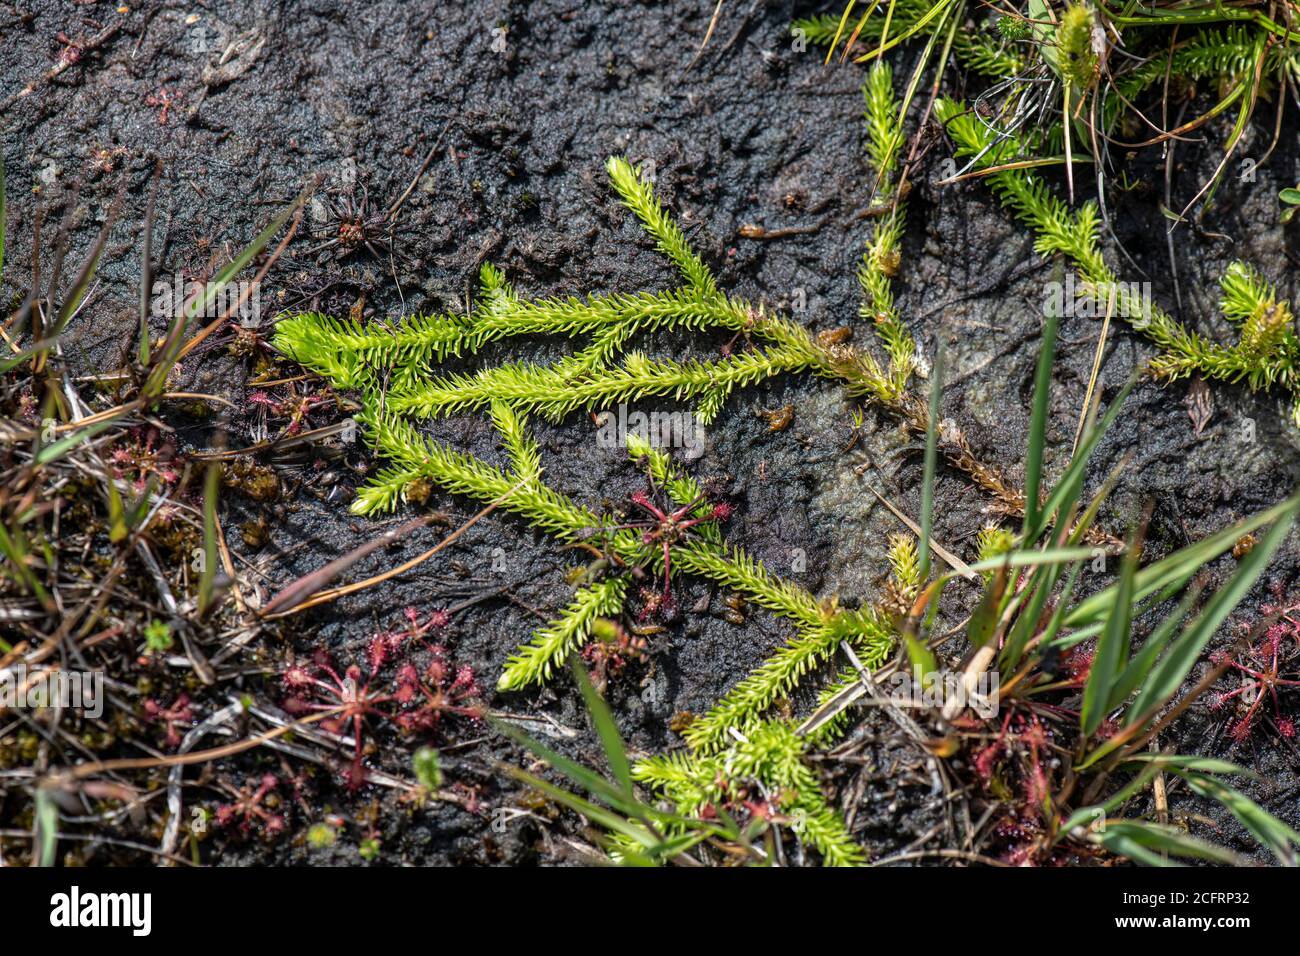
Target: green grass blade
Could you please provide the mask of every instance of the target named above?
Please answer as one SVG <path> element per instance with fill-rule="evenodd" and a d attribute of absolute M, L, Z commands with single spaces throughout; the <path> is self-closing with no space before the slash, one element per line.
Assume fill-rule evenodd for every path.
<path fill-rule="evenodd" d="M 1078 519 L 1074 522 L 1074 528 L 1067 543 L 1072 546 L 1076 545 L 1083 540 L 1087 530 L 1091 528 L 1102 505 L 1110 496 L 1131 459 L 1131 454 L 1127 454 L 1112 470 Z"/>
<path fill-rule="evenodd" d="M 525 748 L 559 772 L 589 792 L 592 796 L 629 815 L 637 815 L 638 807 L 630 805 L 625 793 L 621 788 L 612 784 L 595 772 L 552 750 L 511 724 L 497 720 L 492 720 L 493 727 Z"/>
<path fill-rule="evenodd" d="M 213 606 L 217 565 L 217 507 L 220 473 L 220 464 L 214 460 L 207 467 L 205 478 L 203 505 L 203 554 L 204 562 L 200 575 L 197 610 L 200 618 L 204 618 Z"/>
<path fill-rule="evenodd" d="M 1125 385 L 1097 424 L 1091 428 L 1042 508 L 1042 520 L 1039 531 L 1046 527 L 1053 514 L 1065 515 L 1081 493 L 1088 461 L 1100 440 L 1116 419 L 1136 382 L 1136 378 Z"/>
<path fill-rule="evenodd" d="M 1190 789 L 1199 795 L 1219 802 L 1263 845 L 1268 848 L 1281 863 L 1288 866 L 1296 866 L 1295 846 L 1300 846 L 1300 834 L 1295 830 L 1237 790 L 1206 774 L 1193 771 L 1179 773 L 1188 783 Z"/>
<path fill-rule="evenodd" d="M 1066 584 L 1057 600 L 1057 604 L 1049 623 L 1040 636 L 1040 642 L 1037 649 L 1041 652 L 1051 647 L 1064 648 L 1073 644 L 1064 639 L 1058 640 L 1057 636 L 1063 628 L 1070 598 L 1077 584 L 1083 565 L 1077 564 L 1072 568 Z"/>
<path fill-rule="evenodd" d="M 1090 559 L 1095 557 L 1095 548 L 1044 548 L 1037 550 L 1018 550 L 967 565 L 960 571 L 951 571 L 942 576 L 943 580 L 963 577 L 970 573 L 993 571 L 1003 567 L 1013 568 L 1069 564 Z"/>
<path fill-rule="evenodd" d="M 16 525 L 12 528 L 12 533 L 0 522 L 0 553 L 8 560 L 13 575 L 27 590 L 36 595 L 43 605 L 51 609 L 55 607 L 47 591 L 27 563 L 29 552 L 26 542 L 26 538 L 20 526 Z"/>
<path fill-rule="evenodd" d="M 1150 779 L 1155 776 L 1159 768 L 1155 766 L 1145 766 L 1127 784 L 1101 804 L 1083 807 L 1074 812 L 1058 830 L 1056 838 L 1057 842 L 1069 836 L 1076 827 L 1085 826 L 1107 816 L 1122 805 L 1135 794 L 1144 789 Z"/>
<path fill-rule="evenodd" d="M 566 806 L 604 828 L 631 838 L 648 850 L 662 843 L 662 838 L 644 826 L 531 774 L 518 768 L 509 768 L 508 772 L 512 777 L 525 783 L 556 802 Z"/>
<path fill-rule="evenodd" d="M 937 466 L 938 425 L 943 384 L 945 359 L 943 342 L 940 336 L 937 340 L 932 376 L 922 492 L 919 580 L 923 583 L 928 580 L 931 558 L 931 540 L 933 525 L 934 489 Z"/>
<path fill-rule="evenodd" d="M 1146 865 L 1163 866 L 1175 865 L 1160 854 L 1165 853 L 1188 859 L 1201 859 L 1231 865 L 1241 864 L 1240 858 L 1226 849 L 1189 836 L 1175 827 L 1141 821 L 1125 820 L 1109 820 L 1098 834 L 1098 840 L 1107 849 Z"/>
<path fill-rule="evenodd" d="M 304 203 L 314 187 L 314 183 L 309 183 L 292 203 L 279 213 L 257 237 L 247 245 L 211 280 L 204 285 L 202 293 L 191 300 L 169 332 L 163 353 L 147 379 L 142 393 L 154 398 L 164 390 L 167 377 L 180 352 L 184 332 L 193 318 L 206 312 L 214 299 L 257 255 L 261 253 L 294 212 Z"/>
<path fill-rule="evenodd" d="M 28 359 L 49 349 L 56 343 L 58 337 L 50 337 L 34 343 L 0 362 L 0 374 L 10 371 Z"/>
<path fill-rule="evenodd" d="M 1026 451 L 1025 478 L 1025 513 L 1023 525 L 1023 540 L 1028 543 L 1036 539 L 1039 522 L 1039 498 L 1055 349 L 1059 318 L 1053 309 L 1049 309 L 1044 326 L 1036 373 L 1029 434 Z"/>
<path fill-rule="evenodd" d="M 1136 548 L 1131 542 L 1122 567 L 1115 604 L 1111 608 L 1105 628 L 1099 640 L 1084 690 L 1080 721 L 1081 730 L 1085 736 L 1092 737 L 1104 720 L 1118 674 L 1126 662 L 1130 637 L 1133 605 L 1133 588 L 1136 569 Z"/>
<path fill-rule="evenodd" d="M 987 583 L 979 604 L 972 614 L 967 627 L 967 637 L 972 648 L 982 647 L 992 638 L 1000 618 L 1008 583 L 1007 566 L 1005 562 Z"/>
<path fill-rule="evenodd" d="M 1113 686 L 1106 708 L 1112 710 L 1124 702 L 1133 691 L 1147 679 L 1157 659 L 1169 642 L 1178 627 L 1187 617 L 1200 595 L 1200 589 L 1193 587 L 1179 605 L 1156 628 L 1129 662 Z"/>
<path fill-rule="evenodd" d="M 37 865 L 41 867 L 53 867 L 56 861 L 59 826 L 59 814 L 57 805 L 51 793 L 43 787 L 38 787 L 35 792 L 34 833 L 35 838 L 34 855 Z"/>
<path fill-rule="evenodd" d="M 1138 572 L 1135 583 L 1135 600 L 1141 601 L 1158 592 L 1175 591 L 1188 581 L 1205 564 L 1229 550 L 1243 536 L 1288 514 L 1294 515 L 1300 502 L 1300 496 L 1296 496 L 1255 515 L 1244 521 L 1209 536 L 1150 565 Z M 1115 600 L 1116 585 L 1112 585 L 1081 602 L 1071 609 L 1064 623 L 1069 627 L 1078 627 L 1104 620 L 1105 613 Z"/>
<path fill-rule="evenodd" d="M 1155 668 L 1130 709 L 1128 723 L 1174 695 L 1213 634 L 1243 598 L 1266 568 L 1294 523 L 1296 506 L 1293 502 L 1291 508 L 1285 513 L 1242 561 L 1231 579 L 1214 594 L 1206 606 Z"/>
<path fill-rule="evenodd" d="M 923 686 L 927 677 L 938 669 L 936 657 L 924 641 L 909 633 L 904 635 L 906 649 L 911 667 L 913 679 L 918 686 Z"/>
<path fill-rule="evenodd" d="M 1259 775 L 1254 772 L 1229 761 L 1196 755 L 1189 755 L 1154 753 L 1142 753 L 1126 758 L 1126 763 L 1154 764 L 1174 772 L 1189 771 L 1204 773 L 1237 775 L 1258 779 Z"/>
<path fill-rule="evenodd" d="M 571 668 L 605 752 L 611 771 L 623 790 L 626 799 L 633 800 L 633 786 L 630 765 L 622 739 L 607 703 L 593 687 L 589 677 L 575 655 L 571 655 Z"/>
<path fill-rule="evenodd" d="M 122 198 L 120 194 L 111 207 L 99 232 L 91 248 L 83 260 L 67 297 L 60 308 L 56 319 L 48 334 L 48 338 L 58 338 L 62 333 L 81 304 L 97 271 L 100 259 L 108 237 L 115 224 L 121 208 Z M 57 290 L 51 287 L 51 295 L 57 294 Z"/>
<path fill-rule="evenodd" d="M 3 269 L 5 253 L 5 242 L 7 226 L 6 183 L 5 168 L 2 155 L 0 157 L 0 279 L 3 279 Z"/>
<path fill-rule="evenodd" d="M 66 454 L 80 443 L 90 440 L 93 436 L 114 426 L 119 416 L 112 416 L 75 430 L 62 438 L 40 449 L 34 459 L 36 464 L 41 465 L 49 464 Z"/>
<path fill-rule="evenodd" d="M 161 171 L 161 160 L 156 165 L 152 176 L 143 227 L 139 326 L 139 339 L 137 347 L 137 355 L 141 368 L 148 368 L 151 356 L 151 347 L 149 321 L 152 299 L 153 272 L 152 247 L 157 195 Z"/>
<path fill-rule="evenodd" d="M 1028 641 L 1036 628 L 1060 573 L 1060 565 L 1043 565 L 1036 569 L 1027 586 L 1030 598 L 1017 615 L 1017 619 L 1001 652 L 1000 669 L 1004 672 L 1019 665 Z"/>
<path fill-rule="evenodd" d="M 120 543 L 128 537 L 129 532 L 124 505 L 115 481 L 110 478 L 107 482 L 109 525 L 109 541 L 115 544 Z"/>

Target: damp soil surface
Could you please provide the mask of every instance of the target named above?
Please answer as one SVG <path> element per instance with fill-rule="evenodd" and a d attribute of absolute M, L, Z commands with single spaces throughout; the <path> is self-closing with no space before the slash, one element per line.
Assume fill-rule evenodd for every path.
<path fill-rule="evenodd" d="M 133 346 L 140 274 L 140 227 L 155 161 L 163 162 L 156 242 L 159 277 L 203 277 L 252 237 L 311 180 L 320 179 L 300 229 L 259 290 L 263 315 L 302 308 L 368 317 L 463 309 L 481 262 L 492 261 L 528 296 L 667 289 L 677 280 L 606 186 L 603 163 L 613 153 L 653 165 L 657 187 L 725 289 L 791 313 L 817 331 L 850 325 L 865 345 L 854 275 L 868 229 L 869 171 L 863 156 L 859 69 L 823 67 L 819 53 L 791 43 L 790 18 L 816 11 L 797 4 L 728 1 L 707 49 L 696 59 L 712 3 L 271 3 L 209 3 L 0 5 L 0 133 L 11 201 L 4 299 L 24 294 L 36 207 L 61 208 L 76 181 L 74 257 L 120 193 L 124 202 L 93 292 L 63 347 L 82 376 L 118 367 Z M 871 490 L 918 516 L 921 454 L 893 421 L 868 410 L 854 441 L 854 404 L 829 382 L 784 378 L 734 394 L 707 433 L 706 451 L 689 466 L 735 506 L 727 537 L 815 594 L 854 604 L 879 596 L 886 536 L 904 528 Z M 219 687 L 195 686 L 182 657 L 155 680 L 191 690 L 198 721 L 243 695 L 273 709 L 284 698 L 277 671 L 324 649 L 340 665 L 363 659 L 375 634 L 404 626 L 404 610 L 454 609 L 440 642 L 452 667 L 471 667 L 489 705 L 554 747 L 598 765 L 600 752 L 568 675 L 533 693 L 492 692 L 508 654 L 570 599 L 566 573 L 582 561 L 513 518 L 491 514 L 415 571 L 267 629 L 223 661 Z M 574 859 L 583 828 L 503 775 L 502 764 L 532 766 L 530 757 L 484 724 L 450 718 L 437 734 L 446 782 L 461 798 L 416 806 L 380 785 L 348 790 L 337 767 L 296 760 L 290 749 L 256 751 L 223 762 L 223 775 L 238 785 L 270 771 L 293 783 L 286 834 L 273 841 L 214 833 L 195 848 L 206 863 L 556 864 Z M 901 313 L 927 355 L 943 333 L 953 349 L 943 413 L 961 424 L 979 454 L 1019 479 L 1049 266 L 979 182 L 938 189 L 949 147 L 933 134 L 912 193 L 897 293 Z M 1131 455 L 1101 523 L 1122 536 L 1154 505 L 1146 555 L 1163 554 L 1285 497 L 1297 482 L 1297 437 L 1279 400 L 1235 386 L 1210 387 L 1211 417 L 1199 428 L 1189 412 L 1189 384 L 1140 383 L 1096 459 L 1094 480 Z M 237 482 L 222 495 L 221 525 L 252 602 L 419 513 L 436 510 L 444 522 L 402 537 L 349 572 L 371 575 L 419 554 L 478 508 L 435 492 L 424 507 L 384 520 L 351 515 L 352 491 L 377 465 L 359 444 L 328 452 L 310 444 L 250 460 L 265 480 Z M 1109 210 L 1131 274 L 1193 329 L 1222 336 L 1215 279 L 1234 257 L 1252 261 L 1294 299 L 1293 236 L 1276 223 L 1275 195 L 1300 173 L 1294 131 L 1252 178 L 1228 176 L 1205 220 L 1176 234 L 1172 267 L 1161 213 L 1163 166 L 1137 167 Z M 607 695 L 628 744 L 638 752 L 680 747 L 673 716 L 705 709 L 789 636 L 786 624 L 752 608 L 739 613 L 715 587 L 683 581 L 679 617 L 651 639 L 648 658 L 611 682 Z M 854 762 L 828 767 L 852 826 L 876 858 L 941 842 L 942 800 L 933 794 L 924 756 L 877 713 L 863 715 Z M 177 390 L 223 397 L 228 446 L 249 447 L 284 425 L 260 400 L 320 392 L 312 380 L 265 388 L 249 384 L 258 356 L 235 355 L 222 335 L 184 360 Z M 585 505 L 623 504 L 645 478 L 596 439 L 596 425 L 582 413 L 537 429 L 549 483 Z M 1270 733 L 1234 746 L 1219 715 L 1198 704 L 1163 745 L 1254 766 L 1270 785 L 1248 785 L 1266 807 L 1299 827 L 1295 748 Z M 1092 366 L 1100 323 L 1078 316 L 1064 320 L 1049 439 L 1054 462 L 1067 457 Z M 969 561 L 987 504 L 959 474 L 940 474 L 935 538 Z M 1112 327 L 1100 373 L 1105 401 L 1153 351 L 1122 324 Z M 1223 143 L 1216 135 L 1180 148 L 1172 185 L 1185 201 L 1214 169 Z M 167 439 L 181 456 L 211 447 L 215 418 L 197 411 L 169 414 Z M 484 415 L 440 423 L 437 436 L 494 462 L 500 457 Z M 407 780 L 417 740 L 379 731 L 366 764 Z M 340 240 L 341 217 L 379 217 L 401 200 L 395 233 L 355 245 Z M 1240 618 L 1247 623 L 1270 585 L 1291 589 L 1299 555 L 1289 543 Z M 210 770 L 190 769 L 184 780 L 185 808 L 225 802 Z M 663 355 L 715 354 L 725 338 L 644 342 Z M 512 343 L 486 359 L 554 356 L 564 343 Z M 1216 809 L 1197 804 L 1231 846 L 1250 850 L 1241 832 Z M 1271 139 L 1272 108 L 1239 150 L 1260 157 Z M 148 861 L 90 840 L 83 862 Z M 346 411 L 330 400 L 308 414 L 311 428 L 339 421 Z M 306 837 L 323 820 L 340 834 L 329 847 Z M 789 406 L 793 417 L 777 431 L 771 413 Z M 779 237 L 742 238 L 747 224 Z M 203 650 L 219 656 L 228 633 Z"/>

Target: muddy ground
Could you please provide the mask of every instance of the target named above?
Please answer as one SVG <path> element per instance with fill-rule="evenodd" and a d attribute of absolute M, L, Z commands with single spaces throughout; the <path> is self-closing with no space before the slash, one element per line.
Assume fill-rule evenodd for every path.
<path fill-rule="evenodd" d="M 262 305 L 381 315 L 461 308 L 481 261 L 494 261 L 526 295 L 660 289 L 677 281 L 605 187 L 602 163 L 611 153 L 654 163 L 661 192 L 727 290 L 788 309 L 816 330 L 857 323 L 856 265 L 867 230 L 859 68 L 823 68 L 817 51 L 793 49 L 788 23 L 817 5 L 729 1 L 709 48 L 688 73 L 712 3 L 343 3 L 292 3 L 94 4 L 0 4 L 0 127 L 11 202 L 4 299 L 25 292 L 33 212 L 82 176 L 77 243 L 84 249 L 118 189 L 126 188 L 123 220 L 113 233 L 94 298 L 71 331 L 68 352 L 88 372 L 116 367 L 133 339 L 140 225 L 153 160 L 164 161 L 160 276 L 194 275 L 253 236 L 314 175 L 324 177 L 302 231 L 265 282 Z M 737 393 L 711 428 L 696 475 L 717 478 L 736 509 L 727 536 L 816 594 L 868 602 L 879 592 L 884 537 L 901 526 L 867 489 L 874 486 L 910 515 L 919 513 L 920 457 L 891 422 L 868 411 L 861 441 L 849 451 L 853 406 L 836 387 L 800 377 Z M 944 412 L 962 423 L 979 453 L 1018 478 L 1048 267 L 980 184 L 935 189 L 947 145 L 935 144 L 912 194 L 898 295 L 901 312 L 928 353 L 941 326 L 956 348 Z M 1297 434 L 1279 400 L 1215 385 L 1211 422 L 1196 435 L 1180 385 L 1142 384 L 1096 460 L 1099 473 L 1130 451 L 1134 457 L 1102 522 L 1120 534 L 1155 500 L 1149 555 L 1161 554 L 1281 499 L 1295 486 Z M 323 646 L 345 662 L 410 606 L 427 609 L 502 590 L 456 614 L 449 649 L 491 689 L 508 654 L 571 593 L 563 574 L 575 561 L 515 520 L 492 515 L 442 556 L 395 581 L 300 618 L 244 656 L 248 672 L 224 689 L 276 700 L 275 684 L 257 671 Z M 1229 175 L 1202 227 L 1178 232 L 1176 257 L 1183 308 L 1175 310 L 1157 166 L 1135 164 L 1132 190 L 1113 200 L 1116 230 L 1160 302 L 1197 330 L 1222 335 L 1215 280 L 1232 257 L 1253 261 L 1294 299 L 1294 235 L 1276 224 L 1276 192 L 1300 175 L 1293 111 L 1278 150 L 1251 182 Z M 494 810 L 522 801 L 495 764 L 526 759 L 484 728 L 460 726 L 443 739 L 447 780 L 474 793 L 478 812 L 447 804 L 412 810 L 382 790 L 351 795 L 324 769 L 310 773 L 311 803 L 356 821 L 374 819 L 383 863 L 557 863 L 572 822 L 500 821 Z M 675 712 L 703 710 L 787 636 L 786 626 L 752 610 L 739 625 L 714 589 L 692 582 L 680 600 L 693 611 L 652 642 L 651 661 L 610 685 L 610 702 L 631 745 L 648 750 L 681 744 L 667 726 Z M 221 517 L 233 549 L 264 595 L 373 537 L 386 522 L 353 518 L 346 507 L 370 460 L 356 447 L 339 460 L 274 461 L 284 494 L 270 505 L 229 493 Z M 867 763 L 854 789 L 853 824 L 877 858 L 911 844 L 939 819 L 920 758 L 884 723 L 868 725 Z M 581 415 L 538 430 L 550 483 L 585 504 L 623 500 L 643 479 L 595 441 L 593 425 Z M 1229 748 L 1219 718 L 1198 706 L 1168 745 L 1248 762 L 1274 784 L 1252 792 L 1296 826 L 1296 751 L 1270 736 Z M 488 697 L 493 708 L 529 717 L 551 743 L 591 759 L 595 753 L 575 691 L 563 677 L 550 690 Z M 358 824 L 330 850 L 306 849 L 307 812 L 295 814 L 290 837 L 272 843 L 215 839 L 201 848 L 210 863 L 357 862 Z M 1067 453 L 1092 362 L 1097 322 L 1066 320 L 1053 409 L 1053 454 Z M 339 255 L 330 204 L 363 203 L 379 214 L 404 191 L 434 144 L 433 158 L 403 206 L 394 248 Z M 984 501 L 957 475 L 940 476 L 936 537 L 968 559 Z M 216 348 L 186 360 L 183 385 L 248 407 L 248 364 Z M 1174 192 L 1186 200 L 1213 169 L 1221 146 L 1218 133 L 1180 150 Z M 1149 344 L 1120 327 L 1107 350 L 1102 381 L 1116 385 L 1153 353 Z M 490 423 L 473 417 L 441 426 L 440 435 L 494 461 Z M 376 555 L 356 571 L 372 573 L 428 548 L 438 532 L 429 530 Z M 172 422 L 179 451 L 205 447 L 213 423 L 200 417 Z M 410 742 L 395 741 L 369 758 L 374 766 L 409 776 Z M 648 344 L 666 354 L 709 353 L 722 342 L 663 339 Z M 231 445 L 255 441 L 258 417 L 242 412 L 229 421 Z M 1239 154 L 1261 156 L 1271 135 L 1271 104 Z M 743 224 L 809 230 L 766 242 L 738 237 Z M 69 46 L 104 39 L 58 76 L 40 83 Z M 264 515 L 267 543 L 253 548 L 232 530 Z M 457 524 L 476 508 L 435 494 L 430 503 Z M 1300 560 L 1293 542 L 1271 574 L 1289 586 Z M 774 433 L 760 413 L 792 404 L 792 425 Z M 279 757 L 244 755 L 233 764 L 253 776 Z M 186 801 L 212 803 L 199 773 L 189 774 Z M 514 357 L 554 354 L 549 345 L 512 344 Z M 122 850 L 86 850 L 86 862 L 121 861 Z M 1230 843 L 1245 848 L 1236 829 L 1210 811 Z M 249 52 L 221 66 L 220 55 L 234 41 Z"/>

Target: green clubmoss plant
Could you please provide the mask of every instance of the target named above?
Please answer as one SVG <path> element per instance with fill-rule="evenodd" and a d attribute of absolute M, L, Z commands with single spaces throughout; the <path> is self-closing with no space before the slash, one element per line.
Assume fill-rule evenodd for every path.
<path fill-rule="evenodd" d="M 936 105 L 936 115 L 944 122 L 959 155 L 971 157 L 979 169 L 995 169 L 984 177 L 1000 200 L 1037 234 L 1036 249 L 1043 256 L 1061 255 L 1073 265 L 1081 281 L 1081 291 L 1093 297 L 1098 315 L 1107 310 L 1155 343 L 1161 351 L 1151 362 L 1151 371 L 1168 381 L 1197 374 L 1207 379 L 1245 383 L 1252 389 L 1278 390 L 1289 394 L 1293 421 L 1300 426 L 1300 345 L 1289 303 L 1278 300 L 1274 290 L 1251 266 L 1238 262 L 1231 265 L 1221 280 L 1223 314 L 1240 329 L 1237 343 L 1224 346 L 1188 329 L 1135 289 L 1134 284 L 1121 282 L 1105 260 L 1100 247 L 1100 219 L 1096 203 L 1086 202 L 1074 211 L 1032 172 L 1022 168 L 1004 168 L 1021 156 L 1021 145 L 1015 137 L 998 136 L 978 117 L 954 100 L 942 99 Z"/>

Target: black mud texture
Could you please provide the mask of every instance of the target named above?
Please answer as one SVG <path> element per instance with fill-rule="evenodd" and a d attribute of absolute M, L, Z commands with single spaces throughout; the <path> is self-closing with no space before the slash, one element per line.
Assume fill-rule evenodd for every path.
<path fill-rule="evenodd" d="M 852 325 L 864 345 L 854 273 L 869 226 L 858 69 L 824 67 L 816 50 L 795 50 L 788 25 L 803 5 L 729 1 L 708 48 L 690 70 L 712 3 L 228 3 L 198 4 L 29 4 L 30 13 L 0 6 L 2 141 L 11 205 L 4 300 L 25 293 L 36 205 L 55 208 L 78 179 L 74 260 L 121 189 L 125 201 L 91 301 L 71 330 L 64 350 L 85 374 L 117 367 L 133 343 L 140 267 L 139 230 L 154 161 L 165 164 L 159 211 L 160 276 L 200 276 L 246 242 L 313 177 L 322 177 L 299 235 L 266 278 L 261 305 L 376 316 L 463 308 L 481 262 L 493 261 L 525 295 L 663 289 L 678 281 L 607 188 L 602 164 L 612 153 L 654 163 L 658 188 L 725 289 L 793 313 L 817 331 Z M 709 430 L 706 453 L 690 466 L 735 505 L 728 538 L 815 593 L 856 605 L 878 596 L 886 536 L 903 528 L 869 490 L 873 486 L 907 514 L 919 514 L 920 455 L 891 421 L 867 411 L 860 442 L 851 445 L 853 405 L 835 386 L 801 377 L 738 392 Z M 204 717 L 241 693 L 276 702 L 275 669 L 324 648 L 340 663 L 361 658 L 373 633 L 400 626 L 404 608 L 460 607 L 445 639 L 451 661 L 471 666 L 493 709 L 524 717 L 547 743 L 599 764 L 582 705 L 566 674 L 538 693 L 493 693 L 506 656 L 572 594 L 564 574 L 582 560 L 511 518 L 492 514 L 431 562 L 387 584 L 295 618 L 229 662 L 245 669 L 196 705 Z M 948 147 L 937 134 L 911 198 L 898 295 L 902 314 L 927 354 L 944 327 L 954 349 L 943 413 L 963 425 L 979 453 L 1019 478 L 1048 265 L 979 183 L 937 189 Z M 215 838 L 199 847 L 207 863 L 357 862 L 362 836 L 374 836 L 383 863 L 555 863 L 569 858 L 567 836 L 579 832 L 502 775 L 498 762 L 530 763 L 487 726 L 451 722 L 441 740 L 447 781 L 469 795 L 465 805 L 406 806 L 380 787 L 348 793 L 334 768 L 303 768 L 304 805 L 292 809 L 290 833 L 276 842 Z M 1185 405 L 1189 385 L 1140 384 L 1095 462 L 1098 481 L 1126 452 L 1133 455 L 1102 523 L 1122 535 L 1155 503 L 1147 556 L 1163 554 L 1285 497 L 1296 484 L 1297 433 L 1280 401 L 1233 386 L 1212 387 L 1213 417 L 1198 435 Z M 1204 226 L 1177 234 L 1178 311 L 1159 203 L 1163 168 L 1139 168 L 1111 210 L 1118 235 L 1157 298 L 1196 330 L 1223 336 L 1215 279 L 1233 257 L 1252 261 L 1294 300 L 1293 235 L 1276 224 L 1276 191 L 1300 175 L 1293 112 L 1280 147 L 1250 181 L 1229 175 Z M 630 745 L 645 752 L 682 745 L 668 725 L 679 711 L 702 712 L 788 636 L 788 627 L 753 608 L 739 617 L 715 588 L 684 582 L 681 617 L 652 639 L 650 659 L 610 684 L 609 702 Z M 280 488 L 269 503 L 232 489 L 221 505 L 228 542 L 261 598 L 406 518 L 365 520 L 348 513 L 352 490 L 375 464 L 359 446 L 334 459 L 305 455 L 256 463 L 274 468 Z M 867 720 L 856 764 L 839 771 L 851 824 L 877 858 L 934 833 L 943 818 L 922 758 L 886 721 Z M 537 428 L 550 484 L 596 510 L 626 501 L 645 479 L 613 452 L 600 448 L 587 415 Z M 1269 734 L 1230 748 L 1221 717 L 1198 705 L 1166 745 L 1246 762 L 1271 783 L 1250 792 L 1296 826 L 1296 750 Z M 217 347 L 186 357 L 183 390 L 223 396 L 240 409 L 226 422 L 234 448 L 261 438 L 247 361 Z M 1095 319 L 1066 319 L 1052 411 L 1052 456 L 1067 457 L 1098 339 Z M 959 474 L 940 474 L 936 538 L 969 561 L 986 503 Z M 381 215 L 411 186 L 394 241 L 346 253 L 334 240 L 342 207 Z M 1104 401 L 1153 350 L 1123 326 L 1113 328 L 1102 371 Z M 1214 135 L 1180 148 L 1174 189 L 1186 199 L 1213 170 L 1223 143 Z M 441 424 L 438 437 L 497 462 L 490 422 L 475 415 Z M 424 551 L 444 532 L 435 526 L 379 552 L 352 573 L 374 573 Z M 368 765 L 409 779 L 413 740 L 379 734 Z M 206 448 L 213 422 L 200 416 L 171 422 L 180 453 Z M 309 848 L 304 831 L 330 813 L 351 823 L 331 849 Z M 233 780 L 282 771 L 283 753 L 239 756 Z M 644 344 L 664 354 L 715 353 L 724 341 L 663 339 Z M 1271 136 L 1271 105 L 1238 152 L 1261 157 Z M 477 506 L 435 494 L 428 503 L 457 527 Z M 1298 562 L 1293 542 L 1273 567 L 1270 582 L 1289 590 Z M 186 806 L 218 802 L 198 770 L 187 774 Z M 487 358 L 552 355 L 563 343 L 528 343 Z M 748 224 L 795 233 L 763 241 L 738 236 Z M 774 431 L 762 413 L 791 405 L 792 423 Z M 1215 818 L 1222 840 L 1249 847 L 1231 820 Z M 73 44 L 79 61 L 46 80 Z M 343 414 L 326 406 L 309 420 L 321 426 Z M 86 862 L 132 859 L 107 848 Z"/>

